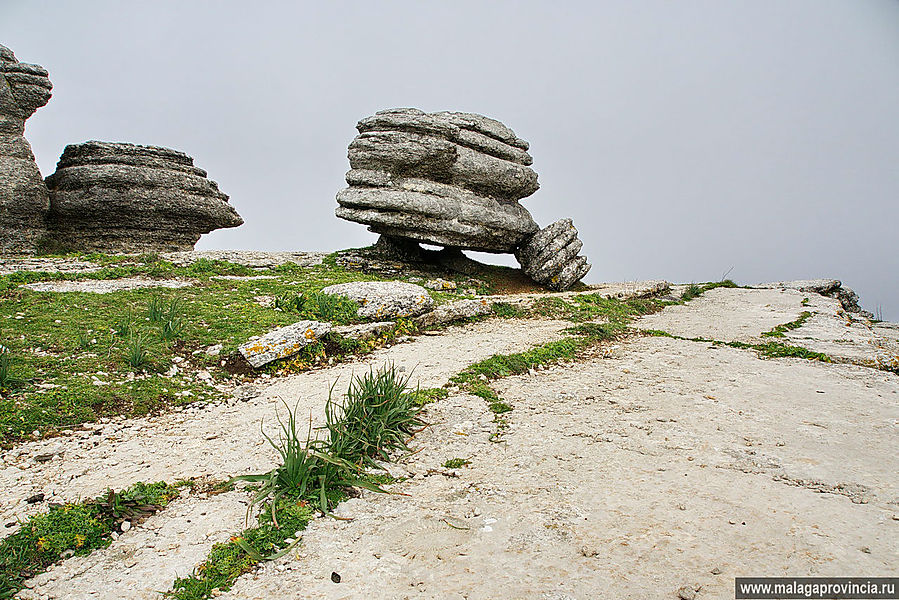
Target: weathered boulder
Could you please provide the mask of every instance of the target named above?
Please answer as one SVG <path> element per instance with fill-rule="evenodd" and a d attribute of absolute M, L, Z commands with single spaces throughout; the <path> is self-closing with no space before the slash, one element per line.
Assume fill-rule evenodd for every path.
<path fill-rule="evenodd" d="M 415 109 L 392 109 L 381 111 L 357 123 L 359 134 L 349 146 L 348 156 L 351 168 L 346 177 L 349 187 L 338 194 L 337 217 L 368 225 L 371 231 L 387 236 L 449 247 L 494 252 L 511 252 L 524 238 L 539 229 L 530 214 L 518 201 L 538 190 L 537 175 L 529 166 L 533 161 L 527 152 L 528 144 L 500 122 L 479 115 L 450 112 L 428 113 Z"/>
<path fill-rule="evenodd" d="M 207 173 L 194 165 L 191 157 L 181 152 L 162 147 L 94 141 L 66 146 L 58 163 L 56 172 L 45 179 L 50 192 L 49 232 L 52 246 L 61 250 L 116 252 L 163 252 L 191 250 L 201 235 L 215 229 L 240 226 L 243 221 L 214 181 L 207 179 Z"/>
<path fill-rule="evenodd" d="M 815 293 L 839 300 L 844 310 L 852 313 L 856 313 L 865 318 L 873 318 L 873 314 L 862 309 L 859 304 L 859 296 L 850 288 L 844 287 L 839 279 L 820 279 L 783 281 L 768 283 L 757 286 L 761 288 L 790 289 L 808 293 Z"/>
<path fill-rule="evenodd" d="M 390 319 L 405 317 L 413 317 L 429 311 L 434 307 L 434 301 L 423 287 L 410 283 L 395 281 L 377 282 L 369 281 L 331 285 L 321 290 L 321 293 L 345 297 L 355 301 L 361 305 L 357 316 L 364 318 Z"/>
<path fill-rule="evenodd" d="M 584 244 L 579 240 L 577 230 L 570 219 L 561 219 L 536 233 L 523 243 L 516 251 L 515 255 L 526 275 L 542 285 L 554 290 L 565 290 L 584 277 L 591 268 L 586 257 L 577 255 Z"/>
<path fill-rule="evenodd" d="M 0 44 L 0 254 L 33 254 L 45 232 L 45 217 L 49 206 L 48 193 L 28 142 L 24 137 L 25 121 L 39 108 L 47 104 L 51 96 L 52 85 L 44 68 L 36 65 L 19 62 L 12 51 Z"/>
<path fill-rule="evenodd" d="M 239 351 L 252 367 L 258 368 L 275 360 L 290 357 L 297 353 L 304 347 L 317 341 L 331 330 L 331 324 L 322 322 L 305 320 L 275 330 L 240 346 Z"/>
<path fill-rule="evenodd" d="M 483 299 L 464 299 L 438 306 L 433 310 L 422 315 L 416 318 L 415 321 L 418 326 L 425 328 L 467 319 L 478 316 L 482 316 L 492 314 L 492 308 L 490 303 Z"/>

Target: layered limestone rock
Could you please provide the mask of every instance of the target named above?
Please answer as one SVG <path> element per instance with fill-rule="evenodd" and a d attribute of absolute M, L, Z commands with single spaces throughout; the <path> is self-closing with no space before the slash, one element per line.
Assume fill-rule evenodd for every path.
<path fill-rule="evenodd" d="M 371 231 L 390 237 L 450 247 L 500 253 L 513 251 L 521 241 L 539 229 L 530 214 L 518 201 L 534 193 L 539 187 L 526 142 L 500 122 L 480 115 L 451 112 L 428 113 L 415 109 L 392 109 L 381 111 L 357 123 L 359 134 L 349 146 L 348 156 L 351 168 L 346 177 L 349 187 L 338 194 L 337 217 L 368 225 Z"/>
<path fill-rule="evenodd" d="M 51 96 L 52 85 L 44 68 L 37 65 L 19 62 L 12 51 L 0 44 L 0 254 L 32 254 L 45 233 L 45 218 L 49 206 L 48 193 L 29 144 L 24 137 L 25 121 L 39 108 L 47 104 Z"/>
<path fill-rule="evenodd" d="M 586 257 L 577 255 L 584 244 L 579 240 L 577 230 L 570 219 L 562 219 L 541 230 L 532 236 L 516 250 L 515 256 L 521 265 L 524 273 L 537 282 L 553 290 L 565 290 L 584 277 L 591 268 Z"/>
<path fill-rule="evenodd" d="M 243 221 L 214 181 L 207 179 L 207 172 L 195 166 L 191 157 L 181 152 L 162 147 L 93 141 L 66 146 L 55 172 L 45 180 L 51 193 L 48 223 L 52 245 L 61 250 L 116 252 L 166 252 L 191 250 L 201 235 L 215 229 L 240 226 Z"/>

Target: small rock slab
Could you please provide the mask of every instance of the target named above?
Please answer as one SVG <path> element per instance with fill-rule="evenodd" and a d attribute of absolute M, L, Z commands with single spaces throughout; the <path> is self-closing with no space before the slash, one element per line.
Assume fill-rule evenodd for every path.
<path fill-rule="evenodd" d="M 347 338 L 359 340 L 364 340 L 372 338 L 390 329 L 395 325 L 395 321 L 382 321 L 384 322 L 367 323 L 334 327 L 332 332 Z"/>
<path fill-rule="evenodd" d="M 358 316 L 364 318 L 375 318 L 386 319 L 417 316 L 429 311 L 433 308 L 434 302 L 425 288 L 414 284 L 396 281 L 380 282 L 372 282 L 354 282 L 334 285 L 321 289 L 322 293 L 340 296 L 356 301 L 361 306 L 358 312 Z"/>
<path fill-rule="evenodd" d="M 192 282 L 177 280 L 157 280 L 142 278 L 123 278 L 112 280 L 93 280 L 37 282 L 21 286 L 38 292 L 55 292 L 59 293 L 80 292 L 104 294 L 125 290 L 144 288 L 165 288 L 178 289 L 192 286 Z"/>
<path fill-rule="evenodd" d="M 432 311 L 422 315 L 415 320 L 416 324 L 422 327 L 430 327 L 432 326 L 489 314 L 492 312 L 491 304 L 486 299 L 465 299 L 454 302 L 438 306 Z"/>
<path fill-rule="evenodd" d="M 331 324 L 315 321 L 304 320 L 275 330 L 240 346 L 239 351 L 253 368 L 258 368 L 275 360 L 285 358 L 296 354 L 304 347 L 315 342 L 331 330 Z"/>

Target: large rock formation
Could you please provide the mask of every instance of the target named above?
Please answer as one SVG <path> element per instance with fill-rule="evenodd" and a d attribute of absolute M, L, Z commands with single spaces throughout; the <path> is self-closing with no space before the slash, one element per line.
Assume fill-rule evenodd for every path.
<path fill-rule="evenodd" d="M 359 134 L 350 145 L 348 155 L 351 168 L 346 177 L 349 187 L 338 194 L 337 217 L 368 225 L 371 231 L 387 236 L 450 247 L 500 253 L 513 251 L 521 241 L 539 229 L 530 214 L 518 201 L 538 190 L 537 175 L 529 166 L 533 161 L 527 152 L 528 144 L 500 122 L 475 114 L 450 112 L 428 113 L 415 109 L 391 109 L 382 111 L 357 123 Z"/>
<path fill-rule="evenodd" d="M 45 180 L 50 191 L 51 202 L 48 224 L 52 246 L 60 250 L 119 252 L 163 252 L 191 250 L 202 234 L 220 228 L 240 226 L 243 221 L 214 181 L 207 179 L 205 171 L 193 165 L 193 159 L 182 152 L 155 146 L 90 141 L 66 147 L 58 163 L 56 172 Z"/>
<path fill-rule="evenodd" d="M 24 136 L 25 121 L 39 108 L 47 104 L 51 96 L 52 85 L 44 68 L 36 65 L 19 62 L 12 51 L 0 44 L 0 254 L 32 254 L 44 233 L 44 221 L 49 204 L 47 191 L 30 147 Z"/>
<path fill-rule="evenodd" d="M 578 237 L 578 233 L 571 220 L 566 218 L 560 220 L 541 230 L 532 236 L 516 250 L 515 255 L 526 275 L 537 282 L 553 290 L 565 290 L 584 277 L 591 268 L 586 257 L 578 255 L 583 245 Z"/>

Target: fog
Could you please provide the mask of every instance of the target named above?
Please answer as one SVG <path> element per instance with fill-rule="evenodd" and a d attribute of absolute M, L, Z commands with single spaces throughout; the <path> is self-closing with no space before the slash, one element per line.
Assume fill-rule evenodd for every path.
<path fill-rule="evenodd" d="M 718 280 L 725 274 L 741 283 L 816 277 L 837 277 L 860 294 L 863 307 L 899 321 L 899 34 L 899 2 L 883 0 L 511 2 L 130 2 L 1 0 L 0 38 L 21 60 L 46 66 L 55 87 L 52 100 L 28 121 L 26 131 L 44 176 L 52 172 L 65 144 L 94 139 L 161 145 L 185 151 L 216 180 L 247 223 L 205 236 L 197 247 L 278 250 L 328 250 L 369 244 L 377 237 L 362 226 L 334 218 L 335 198 L 347 169 L 346 147 L 355 134 L 355 122 L 379 109 L 399 106 L 476 112 L 500 119 L 529 141 L 542 188 L 523 202 L 542 226 L 563 217 L 573 217 L 593 266 L 587 282 L 661 278 L 677 282 Z M 486 255 L 489 260 L 513 265 L 509 257 Z"/>

